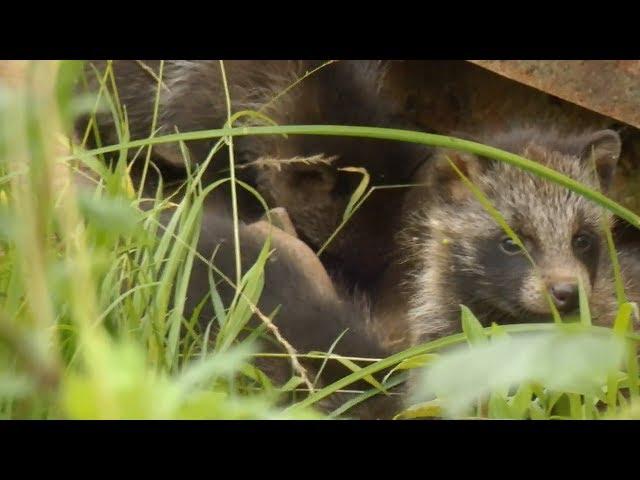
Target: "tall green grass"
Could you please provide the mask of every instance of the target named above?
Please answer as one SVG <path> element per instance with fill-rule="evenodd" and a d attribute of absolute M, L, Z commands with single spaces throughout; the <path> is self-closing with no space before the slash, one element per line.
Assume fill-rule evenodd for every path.
<path fill-rule="evenodd" d="M 231 127 L 240 114 L 262 118 L 259 112 L 232 112 L 229 104 L 227 127 L 215 130 L 157 136 L 154 127 L 146 140 L 130 141 L 126 110 L 121 106 L 108 69 L 97 98 L 76 98 L 72 88 L 82 65 L 78 62 L 32 62 L 23 89 L 0 89 L 0 315 L 0 417 L 5 418 L 346 418 L 355 405 L 406 381 L 408 370 L 423 369 L 424 383 L 412 399 L 414 404 L 397 418 L 445 416 L 460 418 L 621 418 L 638 416 L 638 368 L 635 350 L 640 337 L 632 332 L 633 306 L 620 294 L 620 312 L 613 329 L 591 326 L 589 314 L 583 311 L 581 323 L 496 326 L 484 329 L 468 309 L 461 310 L 461 333 L 411 348 L 385 359 L 371 359 L 365 367 L 327 352 L 295 352 L 282 337 L 292 362 L 292 379 L 278 387 L 253 365 L 258 355 L 251 341 L 237 338 L 254 314 L 277 335 L 277 327 L 256 307 L 264 284 L 264 266 L 271 248 L 267 241 L 254 267 L 225 280 L 236 287 L 235 299 L 223 306 L 211 276 L 211 294 L 201 302 L 212 302 L 217 317 L 203 328 L 196 313 L 188 318 L 183 305 L 194 262 L 206 262 L 215 271 L 215 263 L 196 252 L 204 198 L 227 181 L 236 188 L 251 188 L 235 180 L 232 154 L 228 176 L 211 185 L 202 184 L 202 173 L 226 146 L 232 153 L 235 135 L 344 135 L 412 142 L 464 150 L 510 163 L 565 186 L 640 227 L 640 217 L 602 195 L 539 164 L 497 149 L 458 139 L 415 132 L 353 126 L 299 126 Z M 153 198 L 144 198 L 128 174 L 128 157 L 144 163 L 144 176 L 154 174 L 149 147 L 162 142 L 180 142 L 186 155 L 183 142 L 206 138 L 220 139 L 200 169 L 189 168 L 188 180 L 180 188 L 180 197 L 167 196 L 162 183 Z M 120 143 L 90 150 L 71 143 L 62 145 L 57 132 L 69 133 L 72 120 L 79 111 L 95 111 L 105 103 L 117 122 Z M 343 362 L 353 372 L 332 385 L 316 387 L 298 361 L 303 355 Z M 367 170 L 357 170 L 363 178 L 345 213 L 340 229 L 353 216 L 376 187 L 369 187 Z M 313 410 L 319 401 L 338 391 L 352 391 L 351 399 L 327 415 Z M 72 179 L 64 180 L 61 166 L 88 177 L 89 186 L 79 189 Z M 353 382 L 368 378 L 372 389 L 353 392 Z M 388 369 L 392 370 L 379 384 L 370 375 Z M 524 351 L 516 368 L 501 369 Z M 294 393 L 297 400 L 283 408 L 280 402 Z M 543 362 L 553 352 L 554 363 Z M 93 123 L 81 142 L 96 128 Z M 162 86 L 162 67 L 156 81 Z M 474 364 L 473 376 L 464 374 Z M 236 248 L 237 266 L 242 251 Z"/>

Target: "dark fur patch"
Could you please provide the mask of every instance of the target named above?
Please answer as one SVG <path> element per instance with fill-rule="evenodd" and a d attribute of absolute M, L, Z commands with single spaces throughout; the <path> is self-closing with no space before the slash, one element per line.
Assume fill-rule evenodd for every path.
<path fill-rule="evenodd" d="M 592 241 L 592 247 L 587 251 L 581 251 L 577 249 L 573 249 L 575 257 L 585 265 L 589 274 L 589 278 L 592 285 L 595 283 L 599 268 L 601 251 L 605 248 L 604 243 L 605 241 L 600 234 L 590 231 L 584 231 L 584 233 L 588 235 Z"/>
<path fill-rule="evenodd" d="M 454 269 L 452 273 L 454 287 L 461 303 L 468 307 L 483 321 L 488 325 L 492 321 L 509 317 L 517 321 L 517 313 L 523 310 L 519 300 L 522 288 L 523 280 L 531 271 L 531 266 L 524 254 L 509 255 L 501 250 L 500 243 L 504 235 L 500 234 L 493 237 L 478 240 L 474 246 L 476 254 L 474 268 L 471 269 L 460 261 L 460 247 L 453 247 L 452 254 Z"/>
<path fill-rule="evenodd" d="M 272 207 L 284 207 L 288 212 L 300 236 L 317 251 L 338 227 L 348 201 L 361 179 L 360 175 L 338 170 L 346 166 L 365 167 L 371 178 L 371 185 L 409 183 L 416 169 L 429 155 L 430 149 L 421 145 L 372 139 L 330 136 L 291 135 L 286 138 L 279 136 L 244 136 L 233 139 L 236 164 L 247 164 L 264 157 L 283 160 L 318 155 L 337 158 L 327 171 L 331 188 L 313 197 L 313 205 L 331 205 L 331 215 L 319 208 L 320 215 L 310 211 L 309 202 L 300 200 L 287 192 L 304 192 L 304 186 L 318 178 L 300 178 L 299 170 L 291 170 L 286 167 L 267 171 L 250 168 L 238 169 L 238 178 L 256 187 Z M 360 125 L 396 128 L 419 129 L 402 115 L 401 110 L 382 90 L 388 62 L 374 60 L 338 61 L 326 66 L 289 88 L 298 79 L 324 62 L 316 60 L 241 60 L 224 61 L 233 111 L 264 109 L 264 113 L 281 125 L 311 124 Z M 213 60 L 177 61 L 165 61 L 159 108 L 158 126 L 161 134 L 220 128 L 227 121 L 227 110 L 219 61 Z M 343 267 L 341 272 L 351 286 L 365 287 L 371 285 L 386 267 L 394 250 L 393 233 L 405 190 L 395 189 L 372 195 L 329 245 L 325 254 Z M 119 96 L 128 113 L 132 140 L 149 137 L 157 82 L 137 61 L 113 61 Z M 155 159 L 164 174 L 170 170 L 175 180 L 182 162 L 177 144 L 155 148 Z M 204 177 L 205 184 L 228 174 L 224 171 L 228 166 L 227 149 L 223 148 Z M 116 128 L 110 113 L 97 115 L 103 144 L 116 143 Z M 248 221 L 260 214 L 260 205 L 240 188 L 242 218 Z M 187 142 L 193 163 L 200 163 L 209 151 L 212 140 Z M 288 178 L 290 185 L 284 193 L 273 189 L 274 178 Z M 149 70 L 158 75 L 160 62 L 144 61 Z M 98 87 L 90 65 L 88 70 L 92 89 Z M 106 61 L 91 62 L 102 72 Z M 82 131 L 87 121 L 83 118 L 78 129 Z M 153 196 L 155 188 L 147 189 L 148 196 Z M 244 123 L 255 124 L 255 120 L 243 119 Z M 141 172 L 134 172 L 136 182 Z"/>
<path fill-rule="evenodd" d="M 289 252 L 276 250 L 266 265 L 264 288 L 257 306 L 266 316 L 279 309 L 273 321 L 283 335 L 300 354 L 314 351 L 327 352 L 338 337 L 345 332 L 332 352 L 342 355 L 356 357 L 383 358 L 390 355 L 367 329 L 369 313 L 366 302 L 347 296 L 332 298 L 320 295 L 314 285 L 314 281 Z M 226 214 L 208 212 L 205 217 L 198 247 L 198 252 L 208 259 L 218 248 L 213 264 L 229 278 L 235 278 L 235 270 L 233 250 L 233 231 L 231 219 Z M 193 267 L 186 307 L 188 317 L 209 292 L 209 266 L 197 259 Z M 250 268 L 259 255 L 264 239 L 250 233 L 243 225 L 240 230 L 243 272 Z M 321 384 L 331 383 L 352 372 L 335 360 L 329 360 L 321 373 Z M 288 380 L 290 372 L 289 360 L 264 360 L 260 363 L 277 379 Z M 228 306 L 233 298 L 234 291 L 217 273 L 212 272 L 224 305 Z M 200 314 L 200 323 L 204 326 L 215 317 L 211 302 L 207 300 Z M 316 373 L 321 361 L 315 360 L 302 360 L 302 364 Z M 277 343 L 270 341 L 262 346 L 263 351 L 283 351 Z M 249 326 L 254 328 L 262 324 L 255 315 Z M 366 382 L 352 385 L 361 388 L 366 387 Z"/>

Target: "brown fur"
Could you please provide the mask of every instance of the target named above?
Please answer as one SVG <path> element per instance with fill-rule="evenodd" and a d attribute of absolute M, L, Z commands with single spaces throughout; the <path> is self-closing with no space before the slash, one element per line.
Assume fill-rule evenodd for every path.
<path fill-rule="evenodd" d="M 256 260 L 266 240 L 270 237 L 272 253 L 264 268 L 264 287 L 257 306 L 264 315 L 269 316 L 278 308 L 273 322 L 281 336 L 299 353 L 328 352 L 336 340 L 332 353 L 350 357 L 383 358 L 390 354 L 371 333 L 369 300 L 365 297 L 346 294 L 329 276 L 313 251 L 305 244 L 290 234 L 270 225 L 265 220 L 250 224 L 241 224 L 239 230 L 242 255 L 243 272 L 247 270 Z M 197 251 L 207 259 L 215 252 L 214 265 L 229 278 L 234 278 L 235 272 L 233 249 L 233 225 L 231 219 L 210 204 L 205 210 L 202 229 Z M 191 315 L 209 292 L 209 274 L 213 277 L 224 305 L 230 305 L 235 291 L 203 262 L 195 261 L 192 271 L 186 304 L 187 317 Z M 316 388 L 321 388 L 349 374 L 350 370 L 332 358 L 322 367 L 322 360 L 300 358 L 300 364 L 305 368 L 308 379 L 312 382 L 317 378 Z M 258 358 L 255 363 L 277 387 L 285 384 L 293 374 L 300 375 L 300 371 L 294 371 L 289 358 L 267 358 Z M 396 409 L 396 397 L 383 396 L 358 406 L 356 410 L 348 413 L 359 418 L 378 418 L 382 407 L 387 413 Z M 315 406 L 328 413 L 352 398 L 352 394 L 339 392 L 324 399 Z M 261 352 L 289 353 L 268 328 L 259 348 Z M 218 325 L 211 301 L 206 301 L 200 313 L 200 322 L 204 326 L 211 322 L 214 333 Z M 371 386 L 361 380 L 350 385 L 346 389 L 367 389 Z M 255 314 L 249 324 L 254 329 L 265 322 Z"/>
<path fill-rule="evenodd" d="M 272 207 L 285 207 L 300 237 L 314 249 L 318 250 L 337 228 L 351 196 L 361 179 L 360 175 L 339 169 L 348 166 L 365 167 L 371 176 L 371 185 L 397 184 L 406 183 L 429 153 L 429 149 L 411 144 L 371 139 L 356 139 L 343 137 L 291 135 L 286 138 L 275 136 L 234 137 L 234 149 L 239 178 L 256 187 Z M 320 61 L 243 60 L 225 62 L 232 111 L 259 110 L 281 125 L 308 124 L 360 125 L 416 129 L 399 113 L 399 108 L 381 92 L 389 62 L 373 61 L 338 61 L 325 66 L 292 86 L 308 72 L 321 65 Z M 330 270 L 339 271 L 350 286 L 368 288 L 386 267 L 392 251 L 395 222 L 404 192 L 396 191 L 374 193 L 329 245 L 322 260 Z M 165 61 L 160 92 L 158 127 L 160 134 L 219 128 L 227 121 L 227 109 L 219 60 L 179 61 Z M 149 137 L 152 119 L 160 61 L 114 61 L 113 66 L 119 99 L 126 109 L 132 140 Z M 154 147 L 155 158 L 166 178 L 183 178 L 184 160 L 176 143 Z M 117 143 L 116 127 L 109 111 L 97 116 L 103 145 Z M 191 164 L 201 163 L 217 139 L 188 142 Z M 251 195 L 241 195 L 242 216 L 249 221 L 262 214 L 260 206 Z M 213 160 L 205 181 L 227 173 L 226 147 Z M 98 83 L 91 66 L 87 69 L 91 89 L 96 90 Z M 245 117 L 235 124 L 256 124 L 255 118 Z M 100 73 L 105 70 L 106 61 L 92 62 Z M 320 157 L 330 161 L 292 162 L 292 158 L 316 160 Z M 155 185 L 148 185 L 151 194 Z"/>

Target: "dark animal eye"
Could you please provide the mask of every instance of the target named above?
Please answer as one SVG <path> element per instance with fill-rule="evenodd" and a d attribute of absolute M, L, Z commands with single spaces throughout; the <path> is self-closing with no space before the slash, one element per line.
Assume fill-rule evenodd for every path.
<path fill-rule="evenodd" d="M 589 250 L 592 246 L 593 240 L 591 236 L 586 234 L 579 234 L 573 237 L 573 245 L 575 249 L 581 251 L 585 251 Z"/>
<path fill-rule="evenodd" d="M 506 253 L 510 255 L 518 254 L 521 250 L 519 246 L 509 237 L 505 237 L 500 243 L 500 246 L 502 250 Z"/>

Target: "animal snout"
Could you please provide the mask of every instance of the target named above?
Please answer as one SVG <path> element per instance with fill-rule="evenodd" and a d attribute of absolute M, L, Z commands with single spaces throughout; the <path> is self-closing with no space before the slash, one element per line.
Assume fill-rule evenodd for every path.
<path fill-rule="evenodd" d="M 577 308 L 579 303 L 579 291 L 577 282 L 557 282 L 559 283 L 554 283 L 549 286 L 549 291 L 553 301 L 558 310 L 565 312 L 571 311 Z"/>

